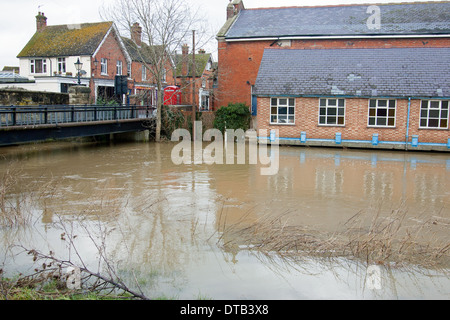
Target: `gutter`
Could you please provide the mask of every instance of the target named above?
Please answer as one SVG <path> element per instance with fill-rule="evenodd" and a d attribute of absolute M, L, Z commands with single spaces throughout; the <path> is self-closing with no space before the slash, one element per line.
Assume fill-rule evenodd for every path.
<path fill-rule="evenodd" d="M 411 97 L 408 97 L 408 102 L 407 119 L 406 129 L 405 146 L 405 150 L 408 150 L 409 132 L 410 120 L 410 115 L 411 101 Z"/>
<path fill-rule="evenodd" d="M 450 37 L 450 34 L 431 34 L 427 35 L 346 35 L 332 36 L 328 35 L 308 36 L 281 36 L 273 37 L 275 36 L 259 37 L 230 38 L 225 37 L 226 42 L 252 41 L 260 41 L 291 40 L 308 40 L 331 39 L 368 39 L 381 38 L 379 39 L 388 38 L 396 38 L 394 39 L 403 38 L 446 38 Z"/>

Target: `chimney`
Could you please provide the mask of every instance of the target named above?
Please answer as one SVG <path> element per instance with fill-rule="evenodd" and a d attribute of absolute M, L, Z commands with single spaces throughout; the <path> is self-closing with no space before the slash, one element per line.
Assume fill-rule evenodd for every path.
<path fill-rule="evenodd" d="M 131 28 L 131 38 L 134 43 L 139 47 L 141 46 L 142 36 L 142 29 L 139 24 L 139 23 L 135 22 Z"/>
<path fill-rule="evenodd" d="M 37 32 L 40 32 L 46 28 L 47 24 L 47 17 L 45 17 L 44 13 L 39 12 L 37 16 L 36 15 L 36 20 Z"/>
<path fill-rule="evenodd" d="M 188 67 L 189 61 L 188 63 L 189 46 L 186 44 L 185 43 L 182 47 L 182 76 L 187 76 L 188 74 Z"/>
<path fill-rule="evenodd" d="M 228 6 L 227 7 L 227 20 L 237 15 L 240 11 L 245 9 L 244 5 L 243 0 L 230 0 L 230 2 Z"/>
<path fill-rule="evenodd" d="M 206 54 L 206 53 L 205 49 L 199 49 L 198 53 L 201 54 Z"/>

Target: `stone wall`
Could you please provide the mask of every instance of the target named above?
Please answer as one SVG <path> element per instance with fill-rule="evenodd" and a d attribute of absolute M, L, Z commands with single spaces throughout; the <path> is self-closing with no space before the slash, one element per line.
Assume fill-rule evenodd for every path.
<path fill-rule="evenodd" d="M 69 95 L 65 93 L 40 92 L 23 90 L 19 89 L 0 89 L 0 105 L 8 106 L 13 105 L 63 105 L 69 103 Z"/>

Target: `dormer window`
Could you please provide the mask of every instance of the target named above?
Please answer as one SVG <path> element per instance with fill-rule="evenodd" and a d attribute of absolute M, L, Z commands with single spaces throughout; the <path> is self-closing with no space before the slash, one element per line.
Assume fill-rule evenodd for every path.
<path fill-rule="evenodd" d="M 34 59 L 30 60 L 30 73 L 33 74 L 40 74 L 47 73 L 47 68 L 46 59 Z"/>

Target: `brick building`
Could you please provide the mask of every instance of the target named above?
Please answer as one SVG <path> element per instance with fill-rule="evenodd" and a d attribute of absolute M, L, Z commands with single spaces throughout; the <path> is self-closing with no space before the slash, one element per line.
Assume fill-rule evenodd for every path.
<path fill-rule="evenodd" d="M 216 64 L 215 64 L 211 53 L 207 53 L 205 50 L 201 49 L 195 54 L 195 74 L 193 71 L 193 54 L 189 52 L 189 46 L 185 44 L 182 47 L 182 53 L 175 56 L 176 72 L 177 84 L 180 88 L 182 93 L 181 98 L 182 99 L 181 103 L 187 105 L 192 105 L 193 98 L 193 90 L 195 93 L 195 104 L 200 111 L 210 111 L 214 110 L 214 83 L 216 76 Z M 194 80 L 195 78 L 195 88 L 193 88 Z"/>
<path fill-rule="evenodd" d="M 433 2 L 369 5 L 356 5 L 246 9 L 242 0 L 233 0 L 227 7 L 227 21 L 217 36 L 219 64 L 217 99 L 218 105 L 226 105 L 230 102 L 243 102 L 252 106 L 255 129 L 279 129 L 282 143 L 401 148 L 414 146 L 418 148 L 448 150 L 448 100 L 450 96 L 448 77 L 450 34 L 450 2 Z M 426 69 L 430 65 L 424 60 L 414 60 L 416 64 L 409 64 L 413 54 L 438 63 L 445 75 L 435 78 Z M 395 88 L 398 78 L 403 81 L 402 91 L 385 91 L 390 87 Z M 369 62 L 358 64 L 358 60 L 373 62 L 381 72 L 378 76 L 370 67 Z M 430 52 L 437 56 L 432 60 Z M 319 67 L 326 64 L 328 70 Z M 395 116 L 383 116 L 394 112 Z"/>
<path fill-rule="evenodd" d="M 126 75 L 128 65 L 131 60 L 120 37 L 118 30 L 112 22 L 87 23 L 79 24 L 47 26 L 47 17 L 41 11 L 36 17 L 36 32 L 18 55 L 20 66 L 20 75 L 35 82 L 16 85 L 33 91 L 68 92 L 69 87 L 78 84 L 78 74 L 74 64 L 79 59 L 82 64 L 81 84 L 91 88 L 91 99 L 94 101 L 101 97 L 107 99 L 111 98 L 114 94 L 114 80 L 116 75 Z"/>
<path fill-rule="evenodd" d="M 130 90 L 130 98 L 133 103 L 145 105 L 156 105 L 157 101 L 157 86 L 155 78 L 155 74 L 161 73 L 164 87 L 175 83 L 174 72 L 174 64 L 169 54 L 165 55 L 162 46 L 150 46 L 142 41 L 142 28 L 138 23 L 134 23 L 131 29 L 131 38 L 122 37 L 122 40 L 131 58 L 131 62 L 128 67 L 128 76 L 129 82 L 128 86 Z M 159 62 L 163 56 L 166 56 L 165 63 L 158 66 L 161 70 L 154 68 L 156 59 Z"/>

